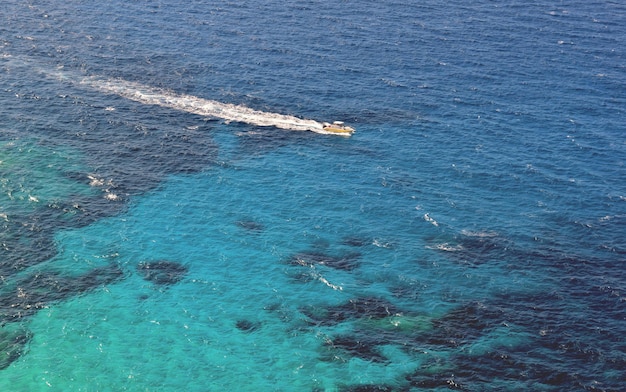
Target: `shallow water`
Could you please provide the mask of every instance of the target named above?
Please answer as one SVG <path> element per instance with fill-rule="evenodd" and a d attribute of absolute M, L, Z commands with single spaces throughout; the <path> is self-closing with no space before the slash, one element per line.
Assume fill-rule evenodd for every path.
<path fill-rule="evenodd" d="M 613 2 L 554 4 L 398 3 L 257 2 L 253 0 L 235 3 L 119 2 L 65 4 L 9 1 L 1 22 L 0 203 L 1 242 L 0 333 L 0 389 L 14 391 L 325 390 L 332 391 L 383 390 L 623 390 L 626 386 L 624 235 L 626 213 L 624 48 L 626 8 Z M 280 118 L 312 123 L 342 119 L 358 130 L 349 138 L 283 129 L 254 121 Z M 208 116 L 210 110 L 235 110 L 235 117 Z"/>

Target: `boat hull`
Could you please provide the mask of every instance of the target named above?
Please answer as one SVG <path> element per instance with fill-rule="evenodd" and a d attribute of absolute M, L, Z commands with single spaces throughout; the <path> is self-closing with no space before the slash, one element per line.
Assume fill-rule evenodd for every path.
<path fill-rule="evenodd" d="M 331 134 L 335 134 L 348 136 L 355 132 L 355 129 L 351 127 L 347 126 L 342 123 L 337 122 L 332 124 L 328 123 L 324 123 L 324 125 L 323 130 L 328 133 Z"/>

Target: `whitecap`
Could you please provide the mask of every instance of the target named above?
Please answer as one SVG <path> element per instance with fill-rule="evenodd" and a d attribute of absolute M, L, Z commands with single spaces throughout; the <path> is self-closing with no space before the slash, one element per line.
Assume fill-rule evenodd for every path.
<path fill-rule="evenodd" d="M 92 175 L 89 175 L 87 176 L 90 181 L 89 185 L 95 187 L 104 185 L 104 180 L 102 179 L 100 179 Z"/>
<path fill-rule="evenodd" d="M 119 199 L 119 196 L 115 194 L 110 192 L 106 192 L 105 197 L 107 200 L 111 200 L 114 201 Z"/>
<path fill-rule="evenodd" d="M 374 239 L 372 243 L 372 245 L 382 248 L 392 248 L 393 246 L 393 244 L 389 242 L 382 242 L 382 241 L 378 239 Z"/>
<path fill-rule="evenodd" d="M 496 237 L 500 234 L 494 231 L 475 231 L 465 230 L 465 229 L 461 231 L 461 234 L 468 237 L 491 238 Z"/>
<path fill-rule="evenodd" d="M 427 249 L 439 250 L 449 252 L 455 252 L 460 251 L 464 249 L 462 245 L 458 244 L 456 245 L 452 245 L 448 243 L 442 243 L 432 246 L 426 246 Z"/>
<path fill-rule="evenodd" d="M 434 219 L 431 217 L 430 217 L 428 213 L 425 213 L 423 217 L 424 217 L 425 220 L 429 222 L 435 226 L 439 226 L 438 222 Z"/>

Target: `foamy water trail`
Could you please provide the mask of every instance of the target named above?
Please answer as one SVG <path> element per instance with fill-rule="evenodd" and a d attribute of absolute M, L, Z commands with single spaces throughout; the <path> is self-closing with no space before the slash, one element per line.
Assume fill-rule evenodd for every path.
<path fill-rule="evenodd" d="M 303 119 L 293 116 L 255 110 L 242 105 L 229 104 L 185 94 L 180 94 L 167 90 L 120 79 L 107 79 L 96 77 L 86 77 L 81 79 L 79 83 L 103 92 L 113 94 L 145 104 L 162 106 L 204 116 L 219 118 L 229 121 L 241 122 L 259 126 L 270 126 L 282 129 L 300 131 L 310 131 L 324 133 L 322 123 L 312 120 Z"/>
<path fill-rule="evenodd" d="M 330 132 L 326 132 L 322 123 L 314 120 L 298 118 L 294 116 L 256 110 L 245 106 L 225 103 L 171 91 L 117 78 L 108 78 L 97 76 L 88 76 L 78 75 L 63 69 L 62 65 L 54 69 L 45 67 L 27 58 L 14 57 L 9 54 L 3 53 L 1 57 L 8 65 L 15 67 L 27 67 L 50 77 L 80 86 L 85 86 L 109 94 L 114 94 L 130 100 L 150 105 L 156 105 L 208 117 L 219 118 L 224 120 L 245 123 L 258 126 L 274 127 L 287 130 L 302 131 L 311 131 L 324 134 L 333 134 Z"/>

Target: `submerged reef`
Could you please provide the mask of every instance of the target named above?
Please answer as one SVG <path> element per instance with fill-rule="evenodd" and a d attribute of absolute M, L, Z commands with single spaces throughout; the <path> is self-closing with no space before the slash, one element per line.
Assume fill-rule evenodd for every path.
<path fill-rule="evenodd" d="M 67 299 L 99 286 L 123 278 L 123 272 L 115 265 L 95 268 L 85 274 L 77 276 L 71 271 L 42 271 L 37 266 L 57 256 L 54 234 L 62 230 L 84 227 L 106 217 L 112 216 L 124 211 L 131 196 L 142 194 L 157 186 L 169 174 L 198 172 L 214 162 L 217 151 L 209 132 L 197 132 L 197 119 L 191 119 L 187 127 L 157 120 L 141 123 L 122 120 L 112 112 L 104 112 L 105 122 L 91 116 L 92 107 L 79 100 L 69 99 L 59 104 L 68 108 L 61 129 L 51 129 L 36 122 L 37 115 L 47 118 L 47 114 L 39 111 L 48 106 L 37 104 L 29 108 L 33 115 L 22 119 L 22 125 L 30 131 L 17 137 L 5 133 L 6 142 L 0 141 L 0 196 L 3 202 L 0 212 L 0 244 L 0 325 L 13 324 L 32 315 L 52 302 Z M 145 278 L 158 284 L 174 284 L 183 277 L 187 269 L 177 264 L 159 264 L 146 263 L 142 271 Z M 6 359 L 19 356 L 18 344 L 2 353 L 0 368 L 11 362 Z M 0 336 L 0 341 L 22 341 L 26 338 L 8 338 Z"/>
<path fill-rule="evenodd" d="M 26 346 L 32 337 L 32 333 L 26 329 L 18 328 L 9 330 L 3 327 L 0 331 L 0 370 L 7 368 L 10 364 L 19 358 L 26 350 Z"/>
<path fill-rule="evenodd" d="M 621 336 L 610 330 L 596 330 L 598 346 L 583 344 L 582 334 L 588 334 L 589 320 L 580 320 L 565 308 L 556 305 L 564 301 L 554 294 L 538 292 L 534 295 L 499 295 L 484 301 L 469 301 L 462 303 L 437 316 L 412 315 L 385 299 L 376 297 L 356 298 L 341 304 L 322 307 L 310 306 L 300 309 L 309 328 L 324 328 L 324 341 L 319 360 L 348 362 L 353 358 L 373 363 L 383 364 L 388 362 L 385 348 L 391 346 L 410 355 L 420 355 L 423 359 L 419 367 L 410 371 L 391 389 L 386 385 L 350 385 L 341 390 L 395 390 L 399 391 L 441 389 L 474 391 L 489 389 L 488 385 L 496 385 L 500 382 L 513 383 L 549 391 L 576 390 L 618 391 L 626 365 L 626 356 L 616 355 L 615 347 L 603 346 L 600 336 L 610 336 L 614 344 L 623 346 Z M 603 385 L 596 383 L 592 372 L 580 373 L 581 368 L 598 366 L 607 363 L 616 371 L 612 376 L 612 384 Z M 545 365 L 545 356 L 556 358 L 551 365 Z M 603 291 L 597 290 L 602 296 L 606 296 Z M 484 374 L 491 375 L 487 381 Z"/>
<path fill-rule="evenodd" d="M 244 332 L 252 332 L 259 329 L 262 325 L 261 323 L 257 321 L 253 321 L 245 319 L 241 319 L 243 320 L 238 320 L 236 323 L 236 328 Z"/>
<path fill-rule="evenodd" d="M 352 247 L 363 247 L 369 245 L 371 245 L 373 241 L 369 239 L 358 237 L 350 236 L 352 237 L 346 237 L 340 242 L 344 245 Z"/>
<path fill-rule="evenodd" d="M 471 266 L 479 266 L 486 263 L 497 262 L 501 262 L 507 259 L 507 255 L 511 253 L 513 243 L 508 239 L 495 232 L 489 231 L 481 231 L 473 232 L 464 230 L 460 234 L 454 235 L 445 235 L 432 238 L 428 241 L 432 244 L 428 248 L 444 252 L 451 259 L 459 264 Z"/>
<path fill-rule="evenodd" d="M 389 361 L 385 356 L 381 354 L 378 347 L 386 342 L 371 335 L 339 335 L 328 339 L 327 339 L 325 343 L 332 351 L 332 360 L 348 361 L 342 356 L 354 357 L 362 359 L 366 361 L 383 363 Z"/>
<path fill-rule="evenodd" d="M 389 385 L 379 384 L 361 384 L 359 385 L 352 385 L 344 386 L 340 387 L 339 391 L 342 392 L 388 392 L 399 391 L 399 390 Z"/>
<path fill-rule="evenodd" d="M 138 264 L 137 269 L 145 280 L 160 285 L 171 285 L 176 283 L 183 279 L 188 270 L 188 267 L 177 262 L 162 260 L 157 261 L 143 262 Z"/>
<path fill-rule="evenodd" d="M 343 333 L 333 336 L 328 336 L 325 340 L 325 345 L 328 350 L 323 356 L 323 360 L 332 361 L 337 360 L 346 361 L 351 357 L 359 358 L 367 361 L 383 363 L 389 360 L 380 352 L 380 346 L 390 343 L 388 334 L 400 323 L 397 319 L 402 317 L 402 312 L 396 306 L 384 299 L 374 297 L 352 299 L 344 303 L 323 308 L 311 306 L 300 310 L 307 317 L 306 321 L 309 325 L 331 327 L 345 322 L 354 321 L 359 325 L 354 327 L 352 333 Z M 392 337 L 392 341 L 399 340 Z M 372 328 L 376 330 L 373 334 Z"/>
<path fill-rule="evenodd" d="M 436 345 L 454 347 L 461 345 L 480 338 L 485 332 L 506 322 L 506 320 L 502 310 L 492 306 L 487 306 L 478 302 L 472 302 L 456 308 L 438 318 L 432 320 L 433 329 L 429 333 L 424 336 L 428 345 Z"/>
<path fill-rule="evenodd" d="M 289 260 L 289 264 L 296 266 L 312 267 L 320 265 L 339 270 L 351 271 L 359 266 L 359 259 L 361 255 L 358 253 L 353 253 L 342 256 L 333 256 L 322 253 L 314 252 L 303 252 L 293 255 Z"/>
<path fill-rule="evenodd" d="M 240 220 L 235 222 L 236 225 L 241 228 L 251 232 L 259 232 L 263 230 L 264 230 L 264 225 L 258 222 L 251 220 Z"/>
<path fill-rule="evenodd" d="M 307 316 L 307 322 L 313 325 L 335 325 L 350 319 L 380 319 L 400 314 L 402 313 L 396 306 L 382 298 L 372 297 L 358 298 L 352 299 L 345 303 L 324 308 L 312 306 L 300 309 L 303 314 Z"/>
<path fill-rule="evenodd" d="M 0 323 L 23 321 L 21 320 L 32 315 L 38 310 L 46 307 L 52 302 L 66 299 L 93 289 L 99 286 L 108 284 L 123 278 L 123 273 L 117 265 L 112 265 L 96 268 L 82 275 L 72 277 L 63 275 L 57 272 L 35 272 L 2 288 L 0 296 Z"/>

